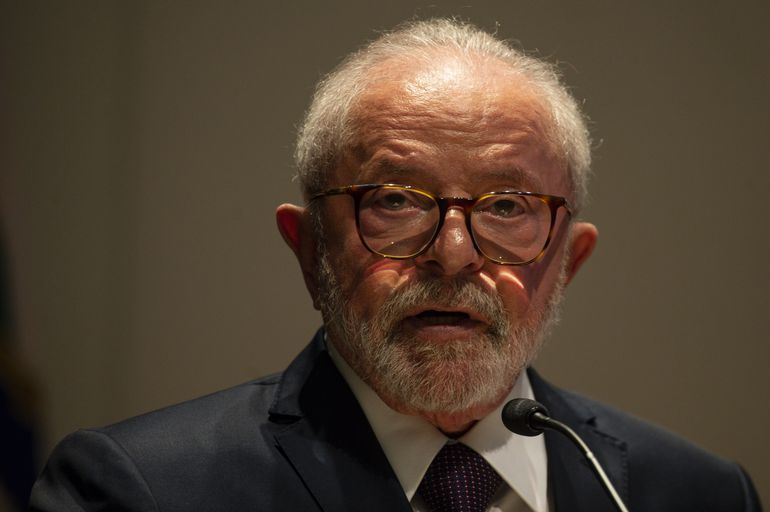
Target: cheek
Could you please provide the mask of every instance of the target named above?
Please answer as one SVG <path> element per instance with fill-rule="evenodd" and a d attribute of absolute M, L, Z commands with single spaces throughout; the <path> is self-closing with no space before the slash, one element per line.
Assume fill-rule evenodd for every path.
<path fill-rule="evenodd" d="M 365 248 L 359 237 L 352 215 L 343 215 L 338 210 L 335 215 L 328 216 L 326 220 L 335 219 L 326 223 L 327 248 L 330 262 L 340 284 L 344 296 L 350 298 L 350 305 L 360 318 L 368 319 L 377 314 L 381 305 L 395 289 L 403 285 L 414 273 L 414 265 L 411 261 L 393 260 L 381 257 L 372 253 Z"/>
<path fill-rule="evenodd" d="M 355 258 L 347 258 L 338 272 L 346 297 L 350 297 L 350 305 L 359 317 L 364 320 L 372 318 L 379 313 L 381 305 L 391 294 L 394 290 L 403 286 L 413 272 L 413 267 L 407 263 L 394 260 L 390 260 L 373 255 L 364 249 L 364 253 L 357 253 Z"/>
<path fill-rule="evenodd" d="M 527 317 L 531 310 L 538 310 L 547 302 L 548 298 L 554 287 L 559 270 L 559 265 L 549 257 L 540 261 L 523 267 L 501 267 L 493 268 L 493 273 L 483 275 L 483 279 L 493 288 L 503 301 L 512 318 L 519 319 Z"/>
<path fill-rule="evenodd" d="M 524 316 L 529 307 L 531 301 L 530 288 L 527 284 L 526 276 L 522 272 L 502 267 L 494 275 L 486 274 L 482 274 L 482 279 L 488 283 L 495 291 L 502 300 L 506 308 L 514 319 Z"/>

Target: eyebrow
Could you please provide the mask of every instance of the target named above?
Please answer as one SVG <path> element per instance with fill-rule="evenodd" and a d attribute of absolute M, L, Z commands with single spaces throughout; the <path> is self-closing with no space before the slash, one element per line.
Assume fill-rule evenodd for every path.
<path fill-rule="evenodd" d="M 519 189 L 527 188 L 534 192 L 540 191 L 542 183 L 536 174 L 518 166 L 499 169 L 485 170 L 483 177 L 486 180 L 509 183 L 513 187 Z M 395 181 L 403 182 L 399 184 L 408 184 L 416 180 L 434 178 L 427 172 L 417 167 L 398 165 L 386 158 L 377 162 L 372 166 L 364 170 L 364 176 L 376 179 L 372 174 L 386 174 Z"/>
<path fill-rule="evenodd" d="M 388 175 L 400 178 L 402 177 L 407 179 L 411 178 L 424 176 L 426 173 L 419 168 L 415 167 L 397 165 L 388 160 L 381 160 L 369 169 L 366 169 L 366 174 L 388 174 Z"/>
<path fill-rule="evenodd" d="M 484 177 L 495 181 L 508 182 L 519 188 L 524 187 L 538 189 L 529 191 L 538 191 L 542 187 L 542 182 L 537 174 L 520 167 L 510 167 L 511 168 L 487 170 Z"/>

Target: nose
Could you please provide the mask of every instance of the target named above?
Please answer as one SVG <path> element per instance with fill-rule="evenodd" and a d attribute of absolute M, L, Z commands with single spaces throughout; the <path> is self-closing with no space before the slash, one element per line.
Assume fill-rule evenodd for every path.
<path fill-rule="evenodd" d="M 461 208 L 450 208 L 447 212 L 443 224 L 432 245 L 423 253 L 415 258 L 415 264 L 420 268 L 438 276 L 450 276 L 477 272 L 484 265 L 484 256 L 477 251 L 468 227 L 465 215 Z"/>

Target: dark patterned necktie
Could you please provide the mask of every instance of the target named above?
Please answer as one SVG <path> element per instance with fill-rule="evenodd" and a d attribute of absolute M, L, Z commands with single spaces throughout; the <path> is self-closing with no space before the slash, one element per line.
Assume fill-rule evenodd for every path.
<path fill-rule="evenodd" d="M 499 489 L 502 479 L 488 463 L 480 455 L 470 448 L 460 443 L 448 443 L 441 449 L 432 462 L 416 492 L 432 512 L 485 512 L 492 497 Z"/>

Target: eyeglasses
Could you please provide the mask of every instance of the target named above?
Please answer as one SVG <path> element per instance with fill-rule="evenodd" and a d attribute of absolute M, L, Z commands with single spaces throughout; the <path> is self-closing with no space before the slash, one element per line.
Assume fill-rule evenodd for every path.
<path fill-rule="evenodd" d="M 559 207 L 564 207 L 569 217 L 573 213 L 566 198 L 530 192 L 512 191 L 490 192 L 474 198 L 440 198 L 426 191 L 406 185 L 386 184 L 363 184 L 330 189 L 312 196 L 310 202 L 327 196 L 348 195 L 354 200 L 357 229 L 362 243 L 369 251 L 388 258 L 399 259 L 414 258 L 428 249 L 438 236 L 449 208 L 459 208 L 464 212 L 467 227 L 476 250 L 494 263 L 509 265 L 524 265 L 538 260 L 548 247 Z"/>

